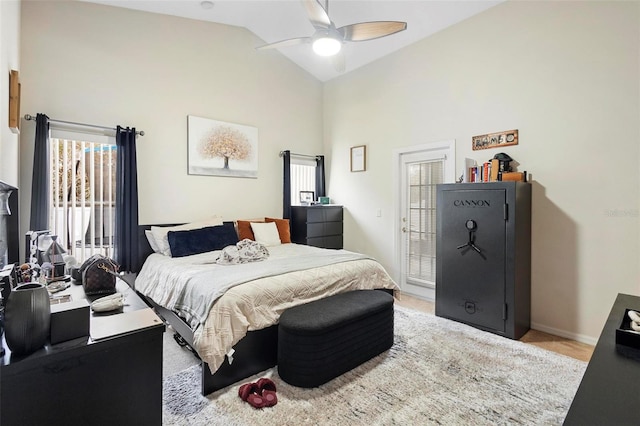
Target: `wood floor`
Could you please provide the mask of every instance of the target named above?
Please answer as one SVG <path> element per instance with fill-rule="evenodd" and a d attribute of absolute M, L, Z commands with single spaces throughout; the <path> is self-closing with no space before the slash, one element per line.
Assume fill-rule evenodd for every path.
<path fill-rule="evenodd" d="M 541 348 L 575 358 L 579 360 L 588 362 L 590 360 L 594 347 L 590 345 L 535 330 L 531 330 L 519 340 L 525 343 L 537 346 Z M 428 313 L 434 314 L 435 307 L 433 302 L 420 299 L 406 294 L 402 294 L 400 300 L 396 300 L 396 303 L 401 306 L 418 310 Z"/>

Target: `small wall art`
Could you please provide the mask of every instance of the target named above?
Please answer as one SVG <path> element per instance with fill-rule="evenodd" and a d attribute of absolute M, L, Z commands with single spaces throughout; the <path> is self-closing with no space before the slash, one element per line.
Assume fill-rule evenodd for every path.
<path fill-rule="evenodd" d="M 481 150 L 491 148 L 495 148 L 518 144 L 518 130 L 510 130 L 501 132 L 482 135 L 472 137 L 472 150 Z"/>
<path fill-rule="evenodd" d="M 201 175 L 234 177 L 257 178 L 258 168 L 258 131 L 256 127 L 219 121 L 190 115 L 188 119 L 188 173 L 192 175 Z"/>
<path fill-rule="evenodd" d="M 350 154 L 350 168 L 351 172 L 355 172 L 366 171 L 366 145 L 357 146 L 351 147 Z"/>

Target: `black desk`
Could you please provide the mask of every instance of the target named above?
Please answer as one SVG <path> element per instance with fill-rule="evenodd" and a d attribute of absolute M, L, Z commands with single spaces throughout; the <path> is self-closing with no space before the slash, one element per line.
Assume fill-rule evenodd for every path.
<path fill-rule="evenodd" d="M 614 425 L 619 426 L 640 424 L 640 350 L 622 345 L 616 345 L 615 330 L 620 327 L 626 308 L 640 311 L 640 297 L 622 294 L 618 294 L 602 332 L 565 420 L 564 425 Z"/>
<path fill-rule="evenodd" d="M 7 352 L 0 360 L 0 424 L 4 426 L 21 425 L 158 425 L 162 423 L 162 336 L 165 326 L 150 308 L 123 282 L 119 281 L 116 289 L 125 295 L 125 306 L 122 311 L 111 314 L 90 314 L 90 333 L 94 338 L 83 337 L 47 346 L 29 355 L 20 357 L 12 356 L 3 338 L 2 344 Z M 71 288 L 57 294 L 71 293 L 74 301 L 85 297 L 81 287 L 72 283 Z"/>

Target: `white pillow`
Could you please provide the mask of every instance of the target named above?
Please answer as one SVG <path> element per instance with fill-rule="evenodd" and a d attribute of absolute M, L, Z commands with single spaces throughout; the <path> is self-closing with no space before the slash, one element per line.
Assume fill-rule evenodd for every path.
<path fill-rule="evenodd" d="M 255 241 L 262 244 L 266 246 L 273 246 L 280 245 L 281 241 L 279 235 L 276 224 L 275 222 L 261 223 L 251 222 L 250 224 L 255 237 Z"/>
<path fill-rule="evenodd" d="M 160 253 L 160 252 L 159 248 L 151 231 L 149 230 L 145 230 L 145 235 L 148 241 L 150 246 L 155 253 Z"/>
<path fill-rule="evenodd" d="M 176 231 L 198 229 L 211 226 L 223 225 L 222 217 L 218 216 L 213 216 L 213 217 L 203 220 L 171 227 L 152 226 L 151 231 L 159 250 L 158 252 L 167 256 L 171 256 L 171 253 L 168 240 L 168 231 Z"/>

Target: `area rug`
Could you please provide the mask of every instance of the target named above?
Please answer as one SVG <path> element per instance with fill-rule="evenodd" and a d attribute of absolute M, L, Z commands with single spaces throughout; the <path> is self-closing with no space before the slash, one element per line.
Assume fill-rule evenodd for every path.
<path fill-rule="evenodd" d="M 586 363 L 532 346 L 478 330 L 469 326 L 406 308 L 395 307 L 395 342 L 391 349 L 349 372 L 317 388 L 309 389 L 296 388 L 285 383 L 278 376 L 276 367 L 205 397 L 199 395 L 199 366 L 191 367 L 166 378 L 164 382 L 163 425 L 433 425 L 497 425 L 514 424 L 537 425 L 561 425 L 586 367 Z M 237 396 L 239 384 L 269 376 L 277 384 L 278 405 L 256 410 Z"/>

